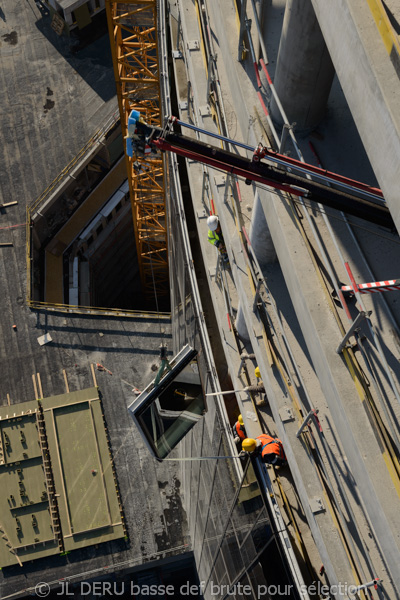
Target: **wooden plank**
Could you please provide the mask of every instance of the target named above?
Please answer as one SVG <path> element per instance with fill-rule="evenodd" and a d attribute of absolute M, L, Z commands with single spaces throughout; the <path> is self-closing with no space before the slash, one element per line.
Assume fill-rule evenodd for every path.
<path fill-rule="evenodd" d="M 13 246 L 13 242 L 1 242 L 0 244 L 0 248 L 1 247 Z"/>
<path fill-rule="evenodd" d="M 97 382 L 95 374 L 94 364 L 92 362 L 91 365 L 91 369 L 94 385 L 96 388 L 97 386 Z"/>
<path fill-rule="evenodd" d="M 0 208 L 5 208 L 10 206 L 17 205 L 18 203 L 18 201 L 11 201 L 13 202 L 9 202 L 0 204 Z"/>
<path fill-rule="evenodd" d="M 10 406 L 11 403 L 10 396 L 7 392 L 7 397 L 8 405 Z"/>
<path fill-rule="evenodd" d="M 37 379 L 39 388 L 40 396 L 41 400 L 44 396 L 43 395 L 43 392 L 41 382 L 40 374 L 38 372 L 37 375 Z"/>
<path fill-rule="evenodd" d="M 20 559 L 16 551 L 14 550 L 13 552 L 10 548 L 10 551 L 15 557 L 18 562 L 20 567 L 24 566 L 23 565 L 23 564 Z"/>
<path fill-rule="evenodd" d="M 36 381 L 36 377 L 35 374 L 32 374 L 33 386 L 34 386 L 35 398 L 36 400 L 40 399 L 38 397 L 38 393 Z"/>
<path fill-rule="evenodd" d="M 66 371 L 67 370 L 63 369 L 63 374 L 66 388 L 66 392 L 68 393 L 70 392 L 67 378 Z"/>

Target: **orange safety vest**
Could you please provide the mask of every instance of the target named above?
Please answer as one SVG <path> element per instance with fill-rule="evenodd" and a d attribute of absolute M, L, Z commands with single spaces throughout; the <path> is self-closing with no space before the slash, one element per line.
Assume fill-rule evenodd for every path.
<path fill-rule="evenodd" d="M 244 430 L 244 427 L 237 421 L 235 424 L 234 428 L 237 435 L 240 439 L 242 442 L 247 437 Z"/>
<path fill-rule="evenodd" d="M 270 454 L 274 454 L 283 460 L 287 460 L 283 448 L 282 442 L 278 438 L 274 438 L 266 434 L 263 434 L 259 436 L 258 435 L 257 440 L 260 440 L 261 444 L 261 457 L 263 458 Z"/>

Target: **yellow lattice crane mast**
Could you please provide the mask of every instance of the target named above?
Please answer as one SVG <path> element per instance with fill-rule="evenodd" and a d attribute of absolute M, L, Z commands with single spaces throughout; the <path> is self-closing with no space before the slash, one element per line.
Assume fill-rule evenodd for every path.
<path fill-rule="evenodd" d="M 106 0 L 106 9 L 122 130 L 125 140 L 128 134 L 128 118 L 131 110 L 137 110 L 149 125 L 161 126 L 161 106 L 159 74 L 157 23 L 157 0 Z M 161 155 L 130 158 L 125 151 L 139 267 L 143 290 L 148 298 L 166 296 L 169 292 L 164 170 L 163 159 Z"/>

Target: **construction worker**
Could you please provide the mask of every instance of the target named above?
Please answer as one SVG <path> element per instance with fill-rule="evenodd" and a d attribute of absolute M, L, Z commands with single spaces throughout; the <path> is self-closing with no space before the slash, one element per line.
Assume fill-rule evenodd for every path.
<path fill-rule="evenodd" d="M 139 111 L 132 109 L 128 117 L 128 135 L 126 139 L 126 149 L 127 153 L 131 158 L 138 157 L 143 158 L 148 157 L 152 154 L 157 154 L 157 149 L 150 146 L 148 142 L 153 131 L 152 127 L 145 122 Z"/>
<path fill-rule="evenodd" d="M 283 466 L 287 464 L 287 462 L 282 443 L 278 438 L 274 438 L 267 434 L 262 434 L 255 439 L 247 438 L 242 442 L 242 450 L 251 454 L 260 455 L 263 462 L 277 466 Z"/>
<path fill-rule="evenodd" d="M 186 391 L 182 388 L 175 388 L 173 394 L 173 404 L 169 407 L 171 411 L 172 410 L 181 411 L 186 409 L 184 408 L 187 408 L 189 398 L 186 393 Z"/>
<path fill-rule="evenodd" d="M 176 388 L 174 391 L 174 398 L 178 400 L 185 400 L 186 396 L 186 392 L 184 389 L 180 388 Z"/>
<path fill-rule="evenodd" d="M 228 262 L 229 258 L 227 253 L 218 217 L 212 214 L 207 220 L 207 224 L 209 229 L 208 234 L 208 241 L 218 249 L 221 255 L 223 262 Z"/>
<path fill-rule="evenodd" d="M 236 444 L 242 443 L 247 437 L 244 426 L 244 422 L 241 414 L 240 414 L 237 421 L 233 427 L 234 440 Z"/>

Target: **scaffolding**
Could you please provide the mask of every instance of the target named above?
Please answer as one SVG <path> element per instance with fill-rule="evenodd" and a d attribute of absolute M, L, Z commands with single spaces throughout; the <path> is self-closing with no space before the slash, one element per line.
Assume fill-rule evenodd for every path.
<path fill-rule="evenodd" d="M 159 30 L 157 19 L 157 0 L 106 0 L 106 7 L 113 63 L 121 121 L 122 132 L 125 140 L 128 134 L 128 117 L 132 109 L 138 110 L 148 125 L 161 126 L 161 108 L 158 40 Z M 130 158 L 125 152 L 140 275 L 144 294 L 148 297 L 166 297 L 169 293 L 169 285 L 165 197 L 165 170 L 161 154 L 153 155 L 143 158 L 138 157 Z"/>

